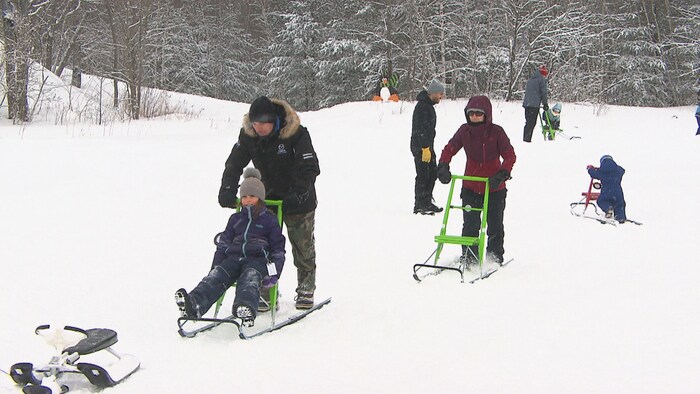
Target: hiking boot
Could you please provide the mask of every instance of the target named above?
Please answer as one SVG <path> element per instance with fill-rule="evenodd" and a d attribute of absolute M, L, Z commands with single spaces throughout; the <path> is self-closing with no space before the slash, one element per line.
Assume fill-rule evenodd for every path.
<path fill-rule="evenodd" d="M 175 294 L 175 301 L 179 309 L 181 316 L 187 318 L 199 318 L 201 317 L 198 312 L 196 307 L 193 303 L 190 296 L 184 288 L 178 289 Z"/>
<path fill-rule="evenodd" d="M 431 203 L 427 205 L 425 209 L 428 211 L 436 213 L 442 212 L 443 210 L 443 208 L 439 207 L 432 203 Z"/>
<path fill-rule="evenodd" d="M 434 215 L 435 212 L 430 210 L 428 207 L 420 206 L 415 206 L 413 212 L 414 214 L 429 215 Z"/>
<path fill-rule="evenodd" d="M 298 292 L 295 298 L 296 303 L 295 304 L 296 309 L 303 310 L 312 308 L 314 304 L 314 297 L 313 293 L 305 292 Z"/>

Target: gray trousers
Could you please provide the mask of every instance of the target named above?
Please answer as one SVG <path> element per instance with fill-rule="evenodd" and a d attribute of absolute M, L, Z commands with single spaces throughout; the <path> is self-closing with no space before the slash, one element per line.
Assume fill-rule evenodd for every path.
<path fill-rule="evenodd" d="M 284 215 L 283 220 L 287 228 L 288 237 L 292 247 L 292 252 L 297 273 L 298 285 L 296 289 L 297 293 L 314 293 L 316 286 L 315 282 L 316 270 L 316 259 L 314 229 L 315 229 L 315 211 L 303 214 Z"/>

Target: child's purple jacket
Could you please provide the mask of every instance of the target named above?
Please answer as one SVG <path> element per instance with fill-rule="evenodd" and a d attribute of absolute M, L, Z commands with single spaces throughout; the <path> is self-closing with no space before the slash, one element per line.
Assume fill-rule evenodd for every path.
<path fill-rule="evenodd" d="M 256 216 L 253 207 L 243 207 L 241 211 L 231 215 L 227 225 L 219 240 L 213 260 L 212 267 L 219 264 L 226 258 L 243 259 L 259 259 L 272 261 L 276 267 L 278 278 L 281 273 L 285 262 L 285 244 L 286 240 L 279 225 L 277 217 L 265 208 Z"/>

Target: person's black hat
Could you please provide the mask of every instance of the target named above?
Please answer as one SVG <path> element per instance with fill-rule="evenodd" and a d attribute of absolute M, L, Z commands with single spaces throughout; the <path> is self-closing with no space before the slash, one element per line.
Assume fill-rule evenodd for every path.
<path fill-rule="evenodd" d="M 251 122 L 275 122 L 277 115 L 276 110 L 274 105 L 269 98 L 265 96 L 261 96 L 252 102 L 249 111 L 249 118 Z"/>

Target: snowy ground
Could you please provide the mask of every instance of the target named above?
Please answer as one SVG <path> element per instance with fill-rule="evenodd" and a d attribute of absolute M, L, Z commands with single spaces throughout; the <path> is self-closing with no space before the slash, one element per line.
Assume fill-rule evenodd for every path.
<path fill-rule="evenodd" d="M 331 304 L 291 327 L 247 342 L 239 340 L 231 328 L 222 327 L 188 340 L 178 336 L 173 292 L 180 287 L 192 288 L 207 271 L 213 252 L 212 236 L 223 229 L 231 211 L 218 207 L 217 194 L 223 166 L 248 105 L 182 96 L 199 114 L 197 118 L 143 120 L 100 127 L 86 122 L 55 127 L 50 119 L 22 128 L 0 119 L 0 260 L 3 270 L 0 280 L 0 368 L 5 372 L 15 361 L 47 362 L 51 352 L 32 332 L 41 323 L 114 328 L 120 335 L 116 349 L 139 356 L 143 367 L 121 384 L 104 393 L 253 391 L 263 393 L 454 392 L 525 393 L 700 393 L 700 329 L 697 245 L 700 143 L 691 107 L 656 109 L 564 104 L 562 129 L 583 139 L 543 142 L 537 133 L 533 144 L 522 143 L 523 110 L 518 103 L 494 102 L 495 122 L 504 126 L 519 156 L 509 185 L 506 214 L 506 255 L 517 260 L 484 282 L 469 285 L 448 272 L 416 284 L 411 275 L 412 264 L 423 262 L 433 250 L 442 217 L 412 216 L 414 168 L 408 146 L 413 103 L 351 103 L 300 115 L 311 133 L 323 170 L 317 182 L 320 204 L 317 211 L 318 299 L 333 296 Z M 629 216 L 645 225 L 608 226 L 569 215 L 569 206 L 588 185 L 586 164 L 596 164 L 602 154 L 611 154 L 627 171 L 623 183 Z M 439 151 L 463 121 L 464 100 L 447 100 L 439 104 L 436 146 Z M 290 251 L 281 284 L 283 311 L 291 309 L 295 272 Z M 21 391 L 2 373 L 0 393 Z M 447 187 L 437 183 L 435 197 L 441 206 L 447 198 Z M 456 257 L 459 248 L 449 245 L 443 254 L 448 261 Z M 453 170 L 464 166 L 461 153 L 453 162 Z M 88 385 L 78 386 L 75 392 L 92 393 Z"/>

